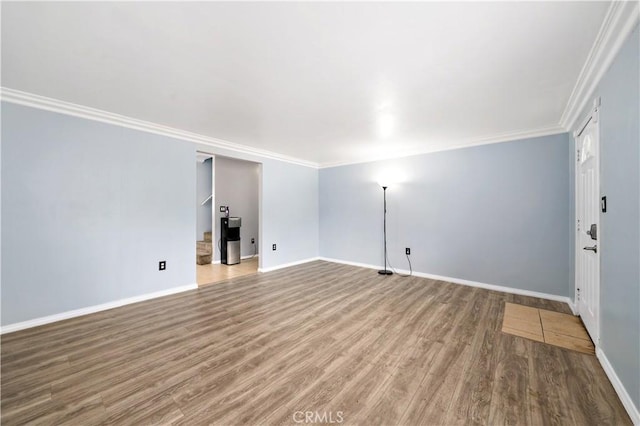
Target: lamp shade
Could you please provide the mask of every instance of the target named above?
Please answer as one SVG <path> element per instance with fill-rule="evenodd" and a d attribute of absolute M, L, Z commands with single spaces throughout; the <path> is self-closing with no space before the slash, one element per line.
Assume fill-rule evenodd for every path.
<path fill-rule="evenodd" d="M 379 171 L 375 177 L 375 181 L 382 187 L 393 187 L 408 180 L 404 170 L 397 167 L 392 166 Z"/>

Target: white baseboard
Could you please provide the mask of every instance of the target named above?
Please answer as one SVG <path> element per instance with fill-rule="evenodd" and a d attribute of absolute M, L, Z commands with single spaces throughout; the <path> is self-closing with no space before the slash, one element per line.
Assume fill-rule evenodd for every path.
<path fill-rule="evenodd" d="M 539 298 L 567 303 L 574 314 L 575 312 L 573 302 L 569 297 L 556 295 L 533 291 L 479 282 L 456 278 L 413 271 L 413 276 L 421 277 L 443 281 L 490 290 L 526 296 Z M 320 257 L 319 260 L 373 269 L 383 269 L 383 266 L 341 260 L 332 258 Z M 410 271 L 396 268 L 395 270 L 403 274 L 409 274 Z"/>
<path fill-rule="evenodd" d="M 79 309 L 21 322 L 7 325 L 0 328 L 0 335 L 51 323 L 76 317 L 90 314 L 123 306 L 139 302 L 182 292 L 197 289 L 198 285 L 196 283 L 182 286 L 156 292 L 141 295 L 102 304 Z"/>
<path fill-rule="evenodd" d="M 631 419 L 633 424 L 637 426 L 640 425 L 640 412 L 636 406 L 620 380 L 613 367 L 610 363 L 602 349 L 598 346 L 596 349 L 596 355 L 605 372 Z"/>
<path fill-rule="evenodd" d="M 318 260 L 322 260 L 321 258 L 317 257 L 311 257 L 313 258 L 309 258 L 298 261 L 278 265 L 266 268 L 258 268 L 258 272 L 264 273 L 265 272 L 269 272 L 298 265 Z"/>

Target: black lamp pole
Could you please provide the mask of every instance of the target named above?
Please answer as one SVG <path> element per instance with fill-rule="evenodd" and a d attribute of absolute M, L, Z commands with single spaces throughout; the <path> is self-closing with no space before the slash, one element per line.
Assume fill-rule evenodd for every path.
<path fill-rule="evenodd" d="M 386 192 L 387 186 L 382 186 L 383 190 L 384 208 L 384 222 L 383 228 L 384 242 L 384 270 L 379 270 L 377 274 L 384 275 L 392 275 L 392 272 L 389 270 L 387 270 L 387 249 L 386 226 L 386 215 L 387 211 L 386 206 Z"/>

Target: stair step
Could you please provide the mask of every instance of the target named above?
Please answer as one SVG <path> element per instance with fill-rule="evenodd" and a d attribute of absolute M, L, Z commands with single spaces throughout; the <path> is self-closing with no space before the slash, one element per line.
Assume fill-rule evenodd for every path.
<path fill-rule="evenodd" d="M 196 250 L 198 254 L 205 255 L 210 255 L 213 253 L 212 246 L 212 242 L 204 241 L 197 241 L 196 246 Z"/>
<path fill-rule="evenodd" d="M 206 255 L 202 255 L 198 254 L 196 260 L 198 265 L 203 265 L 210 264 L 212 261 L 212 255 L 210 254 Z"/>
<path fill-rule="evenodd" d="M 204 241 L 211 242 L 212 240 L 212 232 L 205 232 L 204 235 Z"/>

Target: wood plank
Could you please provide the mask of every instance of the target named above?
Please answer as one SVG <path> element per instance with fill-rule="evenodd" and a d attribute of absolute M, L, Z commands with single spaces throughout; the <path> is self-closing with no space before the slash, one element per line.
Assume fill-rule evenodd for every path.
<path fill-rule="evenodd" d="M 540 316 L 545 333 L 550 332 L 557 334 L 564 335 L 576 338 L 590 341 L 590 338 L 580 318 L 572 315 L 559 313 L 546 310 L 540 310 Z"/>
<path fill-rule="evenodd" d="M 528 330 L 523 330 L 519 328 L 512 328 L 505 325 L 502 327 L 502 331 L 509 334 L 522 337 L 536 341 L 541 342 L 545 342 L 544 337 L 542 333 L 541 327 L 538 333 L 537 329 L 532 332 Z"/>
<path fill-rule="evenodd" d="M 545 331 L 544 336 L 546 343 L 572 350 L 588 354 L 595 355 L 595 348 L 591 340 L 587 340 L 566 335 L 556 333 L 549 331 Z"/>
<path fill-rule="evenodd" d="M 499 360 L 494 371 L 492 394 L 488 420 L 488 424 L 531 425 L 531 412 L 529 396 L 528 356 L 532 342 L 515 338 L 503 333 L 499 338 L 500 354 Z"/>
<path fill-rule="evenodd" d="M 500 328 L 504 307 L 501 297 L 494 294 L 487 294 L 487 299 L 483 306 L 482 316 L 479 320 L 483 325 L 470 342 L 472 355 L 465 366 L 465 372 L 456 389 L 444 423 L 448 425 L 459 424 L 485 424 L 488 417 L 491 404 L 491 398 L 494 382 L 494 375 L 499 359 L 500 353 L 496 345 L 499 340 Z"/>
<path fill-rule="evenodd" d="M 558 425 L 577 424 L 571 414 L 575 409 L 572 405 L 572 396 L 568 394 L 567 374 L 570 374 L 568 366 L 562 356 L 563 349 L 542 343 L 532 343 L 530 353 L 528 357 L 528 370 L 530 394 L 528 398 L 531 412 L 531 422 L 536 425 L 541 424 Z"/>

